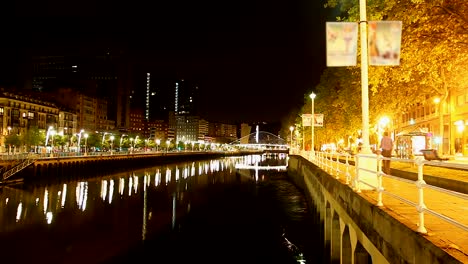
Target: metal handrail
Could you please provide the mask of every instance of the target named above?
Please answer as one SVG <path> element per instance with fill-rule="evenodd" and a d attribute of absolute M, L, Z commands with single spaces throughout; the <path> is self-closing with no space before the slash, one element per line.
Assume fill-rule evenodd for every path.
<path fill-rule="evenodd" d="M 426 161 L 421 157 L 417 157 L 413 160 L 409 159 L 387 158 L 380 155 L 368 155 L 364 154 L 354 155 L 355 165 L 350 165 L 348 161 L 351 155 L 349 154 L 322 152 L 315 152 L 315 157 L 313 157 L 307 152 L 302 152 L 300 155 L 312 162 L 339 180 L 340 175 L 344 175 L 346 184 L 351 186 L 354 191 L 361 192 L 362 184 L 371 187 L 372 190 L 378 193 L 376 206 L 383 206 L 383 199 L 382 194 L 392 197 L 408 205 L 415 207 L 419 214 L 419 221 L 417 231 L 424 234 L 428 233 L 424 224 L 424 213 L 426 212 L 440 219 L 465 231 L 468 231 L 468 226 L 458 222 L 456 220 L 427 208 L 424 202 L 423 188 L 425 188 L 440 192 L 464 200 L 468 200 L 468 195 L 439 187 L 427 184 L 423 181 L 423 169 L 424 165 L 435 165 L 447 168 L 468 169 L 468 165 L 458 164 L 447 164 L 439 162 L 430 161 Z M 382 160 L 387 160 L 410 163 L 414 164 L 418 166 L 418 179 L 415 181 L 402 178 L 393 175 L 389 175 L 382 172 Z M 408 183 L 414 184 L 417 189 L 418 199 L 417 203 L 411 201 L 403 197 L 397 193 L 392 193 L 384 189 L 382 179 L 384 177 Z M 377 163 L 376 169 L 363 168 L 359 163 L 359 158 L 375 159 Z M 372 174 L 376 177 L 377 186 L 367 183 L 358 177 L 363 173 Z M 341 162 L 339 158 L 344 158 L 346 163 Z M 339 169 L 340 166 L 345 167 L 345 169 Z M 352 170 L 355 174 L 351 174 Z M 353 166 L 354 170 L 350 168 Z"/>
<path fill-rule="evenodd" d="M 3 181 L 7 180 L 9 178 L 18 172 L 35 162 L 35 159 L 26 159 L 21 162 L 5 172 L 2 177 Z"/>

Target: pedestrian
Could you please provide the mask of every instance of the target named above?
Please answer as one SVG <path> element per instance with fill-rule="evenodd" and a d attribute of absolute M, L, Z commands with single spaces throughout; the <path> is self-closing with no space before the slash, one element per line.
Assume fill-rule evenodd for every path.
<path fill-rule="evenodd" d="M 381 140 L 380 144 L 382 156 L 386 158 L 391 158 L 392 154 L 393 146 L 393 142 L 389 135 L 390 134 L 386 131 L 385 131 Z M 386 174 L 390 174 L 390 160 L 384 159 L 383 162 L 382 171 Z"/>

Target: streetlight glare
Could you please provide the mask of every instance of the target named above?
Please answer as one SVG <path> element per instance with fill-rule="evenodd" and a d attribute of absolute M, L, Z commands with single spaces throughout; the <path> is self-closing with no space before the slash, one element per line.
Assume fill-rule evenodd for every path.
<path fill-rule="evenodd" d="M 311 106 L 311 153 L 311 157 L 313 160 L 315 156 L 314 141 L 314 131 L 315 121 L 314 104 L 316 94 L 312 92 L 310 95 L 311 101 L 312 99 Z"/>
<path fill-rule="evenodd" d="M 379 124 L 383 127 L 384 127 L 389 124 L 390 120 L 389 117 L 385 116 L 381 118 L 380 117 Z"/>

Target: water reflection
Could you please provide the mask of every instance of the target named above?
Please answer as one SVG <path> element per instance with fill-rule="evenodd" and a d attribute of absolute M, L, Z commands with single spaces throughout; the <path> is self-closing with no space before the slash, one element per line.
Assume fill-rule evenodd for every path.
<path fill-rule="evenodd" d="M 4 187 L 0 189 L 0 239 L 11 242 L 0 249 L 3 258 L 14 263 L 29 261 L 44 262 L 46 257 L 48 263 L 78 263 L 89 255 L 96 256 L 100 254 L 112 255 L 131 245 L 145 240 L 152 234 L 166 230 L 174 230 L 178 228 L 180 219 L 190 211 L 193 199 L 201 199 L 197 192 L 206 186 L 221 183 L 256 181 L 263 179 L 258 172 L 265 168 L 287 167 L 287 154 L 268 154 L 237 157 L 228 157 L 221 159 L 164 165 L 140 170 L 130 171 L 89 179 L 85 181 L 70 181 L 65 183 L 40 186 Z M 46 255 L 43 260 L 39 256 L 54 250 L 54 256 Z M 243 169 L 239 164 L 256 166 L 252 169 Z M 30 254 L 19 254 L 24 249 Z M 105 246 L 106 254 L 101 252 Z"/>

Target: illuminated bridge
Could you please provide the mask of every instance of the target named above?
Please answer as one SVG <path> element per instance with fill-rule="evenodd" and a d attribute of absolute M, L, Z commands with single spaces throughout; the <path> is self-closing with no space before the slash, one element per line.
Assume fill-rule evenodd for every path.
<path fill-rule="evenodd" d="M 261 150 L 265 152 L 274 152 L 285 153 L 289 152 L 289 146 L 286 140 L 280 137 L 268 132 L 262 131 L 257 131 L 230 143 L 230 147 L 231 146 L 239 150 Z"/>

